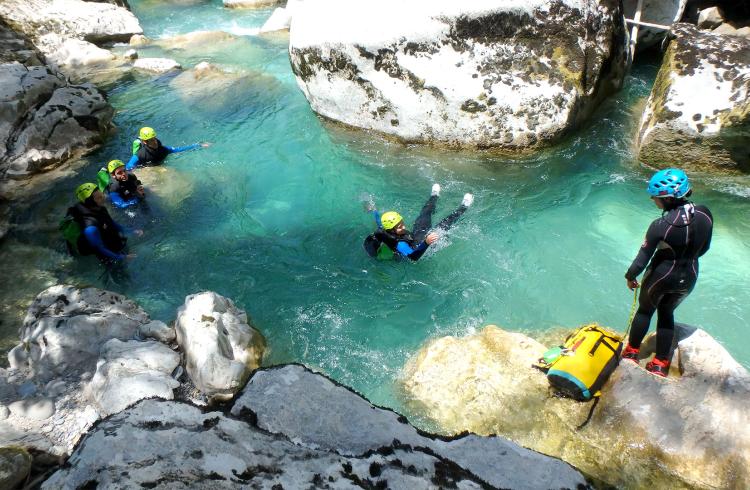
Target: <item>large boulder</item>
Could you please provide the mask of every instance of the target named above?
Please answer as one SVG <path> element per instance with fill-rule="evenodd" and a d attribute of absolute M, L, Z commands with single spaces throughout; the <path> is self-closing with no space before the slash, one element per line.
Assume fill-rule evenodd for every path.
<path fill-rule="evenodd" d="M 46 65 L 44 56 L 38 52 L 27 38 L 14 32 L 0 21 L 0 181 L 10 178 L 22 178 L 48 169 L 72 157 L 95 148 L 109 131 L 114 110 L 107 102 L 105 94 L 89 84 L 71 85 L 63 75 Z M 5 189 L 0 189 L 0 197 L 6 193 Z"/>
<path fill-rule="evenodd" d="M 536 341 L 490 326 L 464 339 L 444 338 L 430 342 L 409 362 L 404 372 L 404 390 L 416 410 L 423 411 L 449 434 L 467 430 L 480 434 L 503 435 L 524 446 L 564 460 L 585 472 L 611 485 L 627 488 L 641 488 L 647 485 L 657 488 L 747 488 L 750 484 L 750 418 L 742 402 L 750 396 L 750 375 L 714 340 L 703 331 L 682 327 L 677 330 L 677 345 L 674 361 L 683 375 L 664 379 L 655 377 L 631 362 L 622 362 L 602 391 L 602 397 L 588 425 L 582 430 L 575 429 L 585 419 L 591 405 L 552 396 L 542 373 L 529 367 L 546 348 Z"/>
<path fill-rule="evenodd" d="M 265 347 L 265 340 L 259 332 L 248 324 L 248 318 L 245 312 L 237 308 L 231 300 L 212 292 L 204 292 L 186 297 L 185 304 L 178 309 L 175 325 L 177 341 L 184 354 L 186 371 L 197 388 L 212 401 L 229 400 L 243 387 L 251 372 L 259 367 Z"/>
<path fill-rule="evenodd" d="M 685 10 L 687 0 L 623 0 L 623 6 L 625 17 L 629 19 L 634 19 L 637 9 L 639 3 L 641 3 L 641 12 L 640 21 L 655 24 L 670 26 L 681 19 Z M 642 51 L 652 47 L 664 39 L 668 31 L 661 29 L 639 26 L 637 40 L 637 50 Z M 632 27 L 630 23 L 627 27 Z"/>
<path fill-rule="evenodd" d="M 750 153 L 747 142 L 750 137 L 750 78 L 746 75 L 750 68 L 750 40 L 742 37 L 726 36 L 699 30 L 690 24 L 676 24 L 672 31 L 672 37 L 641 120 L 638 141 L 638 158 L 649 166 L 660 168 L 675 166 L 703 171 L 738 172 L 750 173 Z"/>
<path fill-rule="evenodd" d="M 351 126 L 380 132 L 406 142 L 423 142 L 457 146 L 521 150 L 553 143 L 587 119 L 599 102 L 621 86 L 626 64 L 626 37 L 619 0 L 530 0 L 523 2 L 458 2 L 447 0 L 413 2 L 385 1 L 365 5 L 361 2 L 340 0 L 324 2 L 306 1 L 296 10 L 290 31 L 290 60 L 299 85 L 316 113 Z"/>
<path fill-rule="evenodd" d="M 587 481 L 579 472 L 562 462 L 522 448 L 501 438 L 469 435 L 449 440 L 418 431 L 396 413 L 375 407 L 348 389 L 294 364 L 257 372 L 230 413 L 205 411 L 184 403 L 148 400 L 144 401 L 103 421 L 89 434 L 64 467 L 43 484 L 42 488 L 77 488 L 84 486 L 151 488 L 155 486 L 230 488 L 388 488 L 420 489 L 437 488 L 589 488 Z"/>
<path fill-rule="evenodd" d="M 442 439 L 418 431 L 396 412 L 376 407 L 349 389 L 299 365 L 288 365 L 256 372 L 231 409 L 233 415 L 251 414 L 260 429 L 283 436 L 307 447 L 317 448 L 348 456 L 358 456 L 378 452 L 381 448 L 396 444 L 402 447 L 423 448 L 438 456 L 454 462 L 496 488 L 530 489 L 541 488 L 575 488 L 586 483 L 580 473 L 561 461 L 538 454 L 499 437 L 482 437 L 466 435 L 451 439 Z"/>
<path fill-rule="evenodd" d="M 0 488 L 12 489 L 23 482 L 27 477 L 31 469 L 32 458 L 24 448 L 16 447 L 0 447 Z"/>
<path fill-rule="evenodd" d="M 150 320 L 147 314 L 133 302 L 117 294 L 92 288 L 79 289 L 72 286 L 54 286 L 40 293 L 29 308 L 22 329 L 21 343 L 9 352 L 10 369 L 0 369 L 0 406 L 6 406 L 8 412 L 0 423 L 0 445 L 16 445 L 59 456 L 69 454 L 81 436 L 99 419 L 147 397 L 173 398 L 173 391 L 180 384 L 170 377 L 179 363 L 179 355 L 165 345 L 152 341 L 142 342 L 134 340 L 145 334 L 168 337 L 167 325 Z"/>
<path fill-rule="evenodd" d="M 128 9 L 107 3 L 89 2 L 78 0 L 4 0 L 0 5 L 0 16 L 14 28 L 32 38 L 54 32 L 64 37 L 80 39 L 95 43 L 112 42 L 127 42 L 132 35 L 143 33 L 137 18 Z"/>

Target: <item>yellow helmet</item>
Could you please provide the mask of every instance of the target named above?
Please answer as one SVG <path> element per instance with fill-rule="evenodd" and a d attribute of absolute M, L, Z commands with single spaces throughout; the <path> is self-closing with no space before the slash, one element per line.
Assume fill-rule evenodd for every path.
<path fill-rule="evenodd" d="M 381 217 L 381 223 L 384 230 L 390 230 L 396 227 L 403 219 L 401 215 L 394 211 L 390 211 L 385 213 Z"/>
<path fill-rule="evenodd" d="M 81 202 L 83 202 L 91 196 L 98 188 L 96 184 L 90 183 L 84 183 L 77 188 L 75 192 L 76 198 Z"/>
<path fill-rule="evenodd" d="M 139 138 L 142 140 L 148 140 L 156 137 L 156 133 L 154 129 L 150 127 L 144 127 L 140 129 L 139 134 Z"/>
<path fill-rule="evenodd" d="M 115 159 L 110 161 L 107 166 L 107 169 L 110 174 L 120 167 L 125 166 L 125 164 L 120 160 Z"/>

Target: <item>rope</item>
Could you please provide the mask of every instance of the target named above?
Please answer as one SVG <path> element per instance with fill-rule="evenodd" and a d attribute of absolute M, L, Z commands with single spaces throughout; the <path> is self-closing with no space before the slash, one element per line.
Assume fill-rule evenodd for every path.
<path fill-rule="evenodd" d="M 627 338 L 637 309 L 638 293 L 640 286 L 637 286 L 634 290 L 634 295 L 629 317 L 627 324 L 627 328 L 624 335 L 623 339 L 626 340 Z"/>

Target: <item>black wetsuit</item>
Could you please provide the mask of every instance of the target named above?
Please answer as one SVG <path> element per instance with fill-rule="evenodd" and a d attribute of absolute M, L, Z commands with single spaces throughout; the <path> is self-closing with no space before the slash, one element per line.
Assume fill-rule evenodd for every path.
<path fill-rule="evenodd" d="M 424 240 L 432 227 L 432 217 L 439 196 L 431 196 L 423 207 L 413 226 L 413 232 L 408 231 L 400 235 L 390 231 L 383 230 L 381 225 L 379 212 L 374 211 L 376 221 L 379 229 L 365 240 L 365 248 L 372 257 L 379 256 L 378 251 L 381 245 L 385 245 L 393 252 L 395 257 L 406 257 L 413 261 L 419 260 L 426 251 L 429 246 Z M 461 204 L 455 211 L 440 221 L 436 228 L 448 230 L 468 208 Z"/>
<path fill-rule="evenodd" d="M 124 202 L 138 197 L 137 188 L 142 184 L 135 175 L 131 173 L 125 181 L 121 181 L 113 177 L 110 181 L 109 189 L 111 193 L 117 193 Z"/>
<path fill-rule="evenodd" d="M 709 210 L 704 206 L 683 202 L 678 207 L 664 212 L 662 217 L 652 222 L 639 252 L 625 275 L 626 279 L 633 280 L 646 268 L 646 264 L 650 261 L 642 282 L 638 309 L 632 321 L 629 342 L 632 347 L 639 348 L 642 341 L 649 328 L 650 321 L 654 312 L 658 310 L 656 358 L 668 360 L 674 333 L 674 309 L 689 295 L 696 283 L 699 269 L 697 260 L 709 249 L 712 235 L 713 218 Z"/>
<path fill-rule="evenodd" d="M 146 143 L 141 143 L 138 149 L 135 153 L 141 165 L 160 165 L 170 152 L 168 148 L 162 145 L 161 141 L 157 138 L 157 148 L 150 148 Z"/>
<path fill-rule="evenodd" d="M 122 254 L 128 241 L 124 236 L 124 229 L 113 220 L 104 206 L 89 207 L 81 203 L 79 203 L 68 209 L 68 213 L 78 224 L 82 232 L 77 243 L 78 253 L 85 255 L 95 254 L 103 263 L 109 263 L 115 260 L 122 259 Z M 92 230 L 92 226 L 96 231 Z"/>

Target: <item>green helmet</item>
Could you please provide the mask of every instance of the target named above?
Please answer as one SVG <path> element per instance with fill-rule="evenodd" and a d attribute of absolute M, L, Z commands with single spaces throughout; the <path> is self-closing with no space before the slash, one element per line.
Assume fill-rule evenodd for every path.
<path fill-rule="evenodd" d="M 91 196 L 98 188 L 96 184 L 90 183 L 84 183 L 77 188 L 75 192 L 76 198 L 81 202 L 83 202 Z"/>
<path fill-rule="evenodd" d="M 110 174 L 114 172 L 117 168 L 125 166 L 125 164 L 120 160 L 115 159 L 110 161 L 107 166 L 107 169 Z"/>
<path fill-rule="evenodd" d="M 142 140 L 148 140 L 156 137 L 156 133 L 154 129 L 150 127 L 144 127 L 140 129 L 139 134 L 139 138 Z"/>
<path fill-rule="evenodd" d="M 390 230 L 396 227 L 403 219 L 401 215 L 394 211 L 390 211 L 385 213 L 381 217 L 381 223 L 384 230 Z"/>

